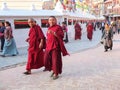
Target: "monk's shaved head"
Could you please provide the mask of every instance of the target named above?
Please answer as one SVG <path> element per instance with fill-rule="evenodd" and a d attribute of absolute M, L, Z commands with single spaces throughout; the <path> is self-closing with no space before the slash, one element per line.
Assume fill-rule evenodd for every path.
<path fill-rule="evenodd" d="M 31 19 L 28 19 L 28 22 L 33 21 L 31 22 L 36 22 L 33 18 L 29 18 Z"/>
<path fill-rule="evenodd" d="M 52 26 L 56 24 L 57 22 L 57 20 L 55 16 L 50 16 L 48 20 L 49 25 Z"/>
<path fill-rule="evenodd" d="M 51 16 L 48 18 L 52 18 L 56 19 L 56 17 L 55 16 Z"/>
<path fill-rule="evenodd" d="M 33 27 L 36 23 L 36 22 L 33 18 L 29 18 L 31 19 L 28 19 L 28 23 L 30 27 Z"/>

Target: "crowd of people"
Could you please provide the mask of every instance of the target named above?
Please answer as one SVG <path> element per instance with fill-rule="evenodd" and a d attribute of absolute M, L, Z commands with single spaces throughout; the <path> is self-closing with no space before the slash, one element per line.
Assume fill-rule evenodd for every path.
<path fill-rule="evenodd" d="M 36 69 L 43 67 L 45 67 L 43 71 L 51 71 L 51 73 L 50 77 L 54 78 L 52 79 L 54 80 L 58 78 L 59 78 L 59 74 L 63 73 L 62 72 L 62 57 L 61 55 L 65 56 L 69 54 L 66 49 L 64 45 L 64 44 L 69 42 L 68 37 L 68 30 L 67 26 L 65 22 L 64 23 L 63 21 L 61 26 L 57 24 L 57 21 L 55 17 L 54 16 L 50 16 L 48 20 L 48 22 L 49 26 L 46 34 L 46 38 L 45 36 L 42 31 L 42 30 L 39 25 L 37 25 L 36 21 L 34 19 L 30 19 L 29 18 L 28 23 L 30 27 L 28 38 L 25 40 L 29 43 L 28 54 L 28 59 L 26 67 L 26 71 L 24 73 L 25 75 L 29 75 L 31 74 L 31 70 Z M 81 25 L 80 25 L 78 21 L 76 21 L 74 25 L 75 33 L 75 40 L 79 39 L 79 40 L 81 39 L 82 31 Z M 87 36 L 90 41 L 92 40 L 92 38 L 94 27 L 92 22 L 88 22 L 90 23 L 87 23 Z"/>
<path fill-rule="evenodd" d="M 26 70 L 24 73 L 25 75 L 29 75 L 31 74 L 31 70 L 36 69 L 43 67 L 45 67 L 43 71 L 51 71 L 51 73 L 50 77 L 54 78 L 52 79 L 54 80 L 60 77 L 59 76 L 62 72 L 62 55 L 64 56 L 69 55 L 69 54 L 66 49 L 64 44 L 69 42 L 68 35 L 68 30 L 67 26 L 65 22 L 64 23 L 63 21 L 61 26 L 57 24 L 57 20 L 54 16 L 50 16 L 48 20 L 48 22 L 49 26 L 45 37 L 44 33 L 43 33 L 41 28 L 33 18 L 27 20 L 30 27 L 28 38 L 27 37 L 26 41 L 29 45 L 28 50 L 28 58 L 26 66 Z M 92 41 L 93 31 L 96 31 L 96 27 L 100 29 L 102 32 L 101 42 L 104 46 L 105 50 L 106 53 L 108 50 L 108 49 L 112 50 L 113 43 L 112 39 L 116 29 L 116 25 L 112 21 L 111 24 L 108 24 L 108 22 L 102 22 L 100 23 L 96 22 L 92 22 L 90 21 L 86 23 L 86 27 L 87 37 L 90 41 Z M 7 21 L 3 22 L 0 22 L 0 31 L 1 47 L 2 57 L 8 56 L 8 55 L 12 56 L 16 56 L 18 53 L 18 52 L 14 38 L 13 33 L 11 26 L 11 24 Z M 74 24 L 75 35 L 74 39 L 77 40 L 81 40 L 82 33 L 82 29 L 80 24 L 77 20 Z M 118 32 L 119 34 L 120 30 L 120 21 L 118 25 L 117 23 Z"/>

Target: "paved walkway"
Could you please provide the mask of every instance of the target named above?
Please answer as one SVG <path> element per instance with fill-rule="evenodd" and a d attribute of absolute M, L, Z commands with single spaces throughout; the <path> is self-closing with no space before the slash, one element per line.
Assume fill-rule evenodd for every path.
<path fill-rule="evenodd" d="M 92 48 L 89 47 L 89 49 L 78 52 L 79 50 L 78 51 L 76 48 L 80 47 L 76 45 L 78 41 L 73 41 L 76 43 L 74 46 L 74 42 L 72 45 L 72 42 L 66 45 L 69 50 L 77 50 L 76 53 L 73 51 L 70 52 L 73 53 L 69 56 L 63 57 L 63 72 L 59 79 L 55 80 L 51 80 L 53 79 L 49 77 L 51 73 L 49 72 L 42 72 L 43 68 L 42 68 L 38 70 L 33 70 L 31 75 L 25 76 L 27 75 L 22 74 L 25 70 L 25 65 L 21 66 L 18 66 L 15 68 L 8 69 L 0 71 L 0 90 L 120 90 L 120 37 L 119 35 L 115 35 L 114 40 L 114 44 L 113 49 L 112 51 L 104 52 L 104 50 L 102 45 Z M 13 58 L 15 58 L 21 60 L 21 59 L 19 58 L 26 59 L 26 55 L 21 55 L 23 54 L 20 55 Z M 5 57 L 4 59 L 6 62 L 6 58 L 9 59 L 11 58 L 12 63 L 15 59 L 12 58 L 14 57 Z M 69 49 L 68 46 L 72 48 Z M 82 41 L 82 40 L 80 41 L 81 43 Z M 91 43 L 92 44 L 93 40 Z"/>
<path fill-rule="evenodd" d="M 87 50 L 80 52 L 71 54 L 71 56 L 69 56 L 63 57 L 63 72 L 59 79 L 55 80 L 51 80 L 53 79 L 48 76 L 50 76 L 50 72 L 42 72 L 43 68 L 42 68 L 38 70 L 33 70 L 31 75 L 25 76 L 27 75 L 22 74 L 25 70 L 25 66 L 18 66 L 15 68 L 8 69 L 6 70 L 0 71 L 0 90 L 120 90 L 120 36 L 118 35 L 117 34 L 114 38 L 114 46 L 112 51 L 104 52 L 103 46 L 101 45 L 97 47 L 91 48 Z"/>
<path fill-rule="evenodd" d="M 82 36 L 82 38 L 83 39 L 79 40 L 74 41 L 76 40 L 70 40 L 70 42 L 66 44 L 65 43 L 67 50 L 70 52 L 68 53 L 73 53 L 81 51 L 95 46 L 99 43 L 101 35 L 101 31 L 98 30 L 94 32 L 93 41 L 90 42 L 87 38 L 86 36 L 87 36 L 85 32 Z M 18 49 L 19 53 L 19 55 L 18 56 L 10 57 L 0 57 L 0 70 L 7 69 L 5 68 L 15 67 L 17 65 L 21 65 L 25 63 L 26 63 L 27 59 L 27 47 L 23 47 L 25 48 L 20 48 Z"/>

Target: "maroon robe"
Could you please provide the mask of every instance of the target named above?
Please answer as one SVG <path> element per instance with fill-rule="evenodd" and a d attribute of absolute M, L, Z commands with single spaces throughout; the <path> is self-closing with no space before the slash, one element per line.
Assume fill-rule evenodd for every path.
<path fill-rule="evenodd" d="M 39 47 L 39 44 L 42 38 L 43 40 L 45 38 L 43 33 L 41 29 L 38 25 L 34 25 L 31 29 L 30 27 L 29 35 L 29 39 L 28 37 L 29 42 L 28 55 L 28 62 L 27 63 L 26 70 L 37 69 L 43 66 L 44 66 L 44 53 L 42 48 L 40 51 Z"/>
<path fill-rule="evenodd" d="M 68 55 L 66 48 L 65 48 L 63 40 L 64 34 L 62 29 L 61 26 L 57 25 L 55 25 L 50 27 L 49 26 L 48 31 L 50 30 L 56 33 L 57 37 L 52 33 L 47 33 L 47 38 L 46 49 L 44 57 L 44 62 L 45 60 L 44 65 L 45 63 L 45 68 L 50 71 L 53 70 L 53 72 L 57 75 L 62 73 L 62 62 L 61 51 L 63 55 L 64 56 Z"/>
<path fill-rule="evenodd" d="M 87 38 L 90 40 L 92 40 L 93 32 L 93 25 L 89 23 L 87 26 Z"/>
<path fill-rule="evenodd" d="M 81 39 L 81 27 L 77 22 L 77 25 L 76 23 L 74 27 L 75 29 L 75 40 L 80 39 Z"/>

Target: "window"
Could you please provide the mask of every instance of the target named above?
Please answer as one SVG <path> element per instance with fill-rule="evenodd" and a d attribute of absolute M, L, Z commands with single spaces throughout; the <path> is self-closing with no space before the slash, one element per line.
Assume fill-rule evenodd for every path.
<path fill-rule="evenodd" d="M 41 19 L 41 27 L 46 28 L 48 27 L 48 19 Z"/>
<path fill-rule="evenodd" d="M 72 25 L 72 19 L 68 19 L 68 25 Z"/>
<path fill-rule="evenodd" d="M 20 29 L 29 28 L 28 21 L 27 19 L 22 19 L 24 20 L 14 20 L 15 29 Z"/>

